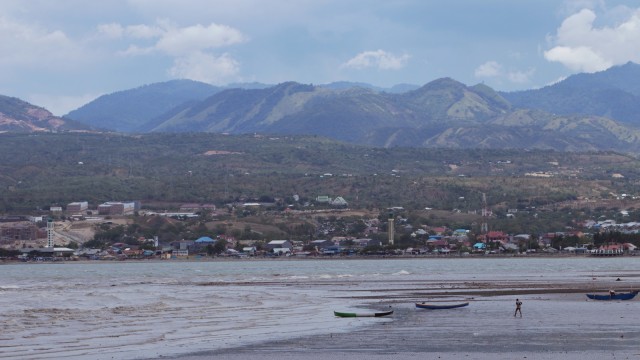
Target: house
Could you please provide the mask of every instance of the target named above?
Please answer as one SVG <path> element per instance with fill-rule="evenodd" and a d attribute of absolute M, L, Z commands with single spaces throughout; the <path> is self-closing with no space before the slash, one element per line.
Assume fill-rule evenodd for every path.
<path fill-rule="evenodd" d="M 360 239 L 356 239 L 354 240 L 354 244 L 358 247 L 362 248 L 369 247 L 382 246 L 382 242 L 381 240 L 377 240 L 366 238 L 362 238 Z"/>
<path fill-rule="evenodd" d="M 242 249 L 242 253 L 244 253 L 250 256 L 254 256 L 257 250 L 255 246 L 251 246 L 249 247 L 243 247 Z"/>
<path fill-rule="evenodd" d="M 195 241 L 196 244 L 215 244 L 216 242 L 216 240 L 206 236 L 202 236 L 204 237 L 201 237 L 196 240 Z"/>
<path fill-rule="evenodd" d="M 293 245 L 290 241 L 286 240 L 273 240 L 268 243 L 265 246 L 267 250 L 273 250 L 277 248 L 283 248 L 290 249 L 294 246 Z"/>
<path fill-rule="evenodd" d="M 348 205 L 347 201 L 343 198 L 339 196 L 337 197 L 331 201 L 330 202 L 331 205 L 336 206 L 344 207 L 348 206 Z"/>
<path fill-rule="evenodd" d="M 469 230 L 463 229 L 456 229 L 455 231 L 454 229 L 452 236 L 456 237 L 460 237 L 467 236 L 467 235 L 469 232 Z"/>
<path fill-rule="evenodd" d="M 423 236 L 428 234 L 426 230 L 422 229 L 418 229 L 412 234 L 416 234 L 413 236 Z"/>
<path fill-rule="evenodd" d="M 508 242 L 509 238 L 509 236 L 501 231 L 489 231 L 485 236 L 485 242 L 497 242 L 504 243 Z"/>
<path fill-rule="evenodd" d="M 200 251 L 206 248 L 210 245 L 212 246 L 218 241 L 206 236 L 203 236 L 194 241 L 192 246 L 190 247 L 195 251 Z"/>
<path fill-rule="evenodd" d="M 287 256 L 291 254 L 291 248 L 273 248 L 272 251 L 274 254 L 279 255 L 287 255 Z"/>
<path fill-rule="evenodd" d="M 171 243 L 172 248 L 173 248 L 172 252 L 174 256 L 188 256 L 189 254 L 189 250 L 194 247 L 194 243 L 196 243 L 192 240 L 182 240 L 175 242 Z"/>
<path fill-rule="evenodd" d="M 436 240 L 428 241 L 427 243 L 428 247 L 433 251 L 437 251 L 437 252 L 441 253 L 445 252 L 442 250 L 449 250 L 449 245 L 448 241 L 443 239 L 438 239 L 440 240 Z"/>
<path fill-rule="evenodd" d="M 486 247 L 486 244 L 481 242 L 479 242 L 473 245 L 474 252 L 475 251 L 485 251 Z"/>
<path fill-rule="evenodd" d="M 312 246 L 316 249 L 320 251 L 321 250 L 323 250 L 334 245 L 334 244 L 332 241 L 328 240 L 313 240 L 315 241 L 311 241 L 310 244 Z"/>
<path fill-rule="evenodd" d="M 435 227 L 431 229 L 434 232 L 439 235 L 443 235 L 448 229 L 445 227 Z"/>
<path fill-rule="evenodd" d="M 332 255 L 336 255 L 341 253 L 342 249 L 340 246 L 336 245 L 332 245 L 332 246 L 325 248 L 322 252 L 323 255 L 327 255 L 331 256 Z"/>

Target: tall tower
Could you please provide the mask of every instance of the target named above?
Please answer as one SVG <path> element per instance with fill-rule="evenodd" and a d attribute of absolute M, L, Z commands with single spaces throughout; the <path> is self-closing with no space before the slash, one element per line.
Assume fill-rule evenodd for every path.
<path fill-rule="evenodd" d="M 486 234 L 488 232 L 488 228 L 487 219 L 489 217 L 490 213 L 487 205 L 486 194 L 482 192 L 482 199 L 483 203 L 482 214 L 483 221 L 481 227 L 481 232 L 482 234 Z"/>
<path fill-rule="evenodd" d="M 54 247 L 54 241 L 53 237 L 54 227 L 54 223 L 52 219 L 50 217 L 47 221 L 47 247 L 52 248 Z"/>
<path fill-rule="evenodd" d="M 389 245 L 393 245 L 394 243 L 394 219 L 393 212 L 391 212 L 389 213 L 388 224 L 388 241 Z"/>

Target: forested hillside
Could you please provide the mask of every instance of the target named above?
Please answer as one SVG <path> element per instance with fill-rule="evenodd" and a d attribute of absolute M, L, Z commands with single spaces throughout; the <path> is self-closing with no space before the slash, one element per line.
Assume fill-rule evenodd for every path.
<path fill-rule="evenodd" d="M 615 193 L 639 194 L 637 182 L 628 180 L 640 177 L 640 163 L 633 157 L 614 153 L 564 153 L 549 151 L 416 149 L 412 148 L 383 149 L 350 145 L 318 137 L 245 135 L 231 136 L 208 134 L 156 134 L 136 136 L 101 134 L 0 134 L 0 212 L 29 213 L 54 205 L 64 205 L 73 201 L 88 201 L 93 204 L 111 200 L 140 200 L 145 204 L 161 203 L 177 205 L 182 202 L 212 202 L 217 204 L 254 199 L 289 199 L 299 194 L 301 204 L 322 195 L 344 197 L 352 208 L 383 208 L 391 206 L 419 209 L 427 207 L 468 211 L 482 207 L 482 193 L 486 194 L 490 205 L 506 209 L 550 205 L 580 198 L 611 198 Z"/>

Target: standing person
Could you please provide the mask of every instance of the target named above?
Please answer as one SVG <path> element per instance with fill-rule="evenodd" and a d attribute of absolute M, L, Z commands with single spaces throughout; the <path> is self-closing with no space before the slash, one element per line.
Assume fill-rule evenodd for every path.
<path fill-rule="evenodd" d="M 521 318 L 522 316 L 521 308 L 522 302 L 518 299 L 516 299 L 516 308 L 514 314 L 514 318 L 519 312 Z"/>

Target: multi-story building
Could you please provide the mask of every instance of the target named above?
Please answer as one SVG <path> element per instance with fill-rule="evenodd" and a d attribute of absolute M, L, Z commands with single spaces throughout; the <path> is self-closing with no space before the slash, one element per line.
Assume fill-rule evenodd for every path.
<path fill-rule="evenodd" d="M 84 201 L 82 202 L 73 202 L 68 204 L 66 209 L 68 213 L 81 213 L 87 210 L 88 208 L 88 202 Z"/>
<path fill-rule="evenodd" d="M 30 222 L 13 222 L 9 223 L 0 223 L 0 240 L 4 241 L 25 240 L 36 240 L 37 236 L 38 228 L 34 223 Z"/>
<path fill-rule="evenodd" d="M 128 215 L 133 214 L 135 210 L 139 207 L 136 202 L 106 202 L 98 206 L 98 213 L 101 215 Z"/>

